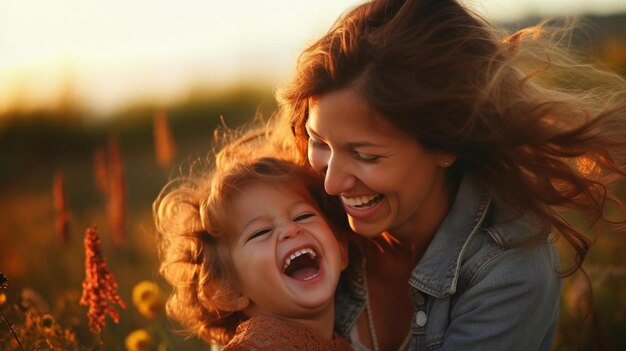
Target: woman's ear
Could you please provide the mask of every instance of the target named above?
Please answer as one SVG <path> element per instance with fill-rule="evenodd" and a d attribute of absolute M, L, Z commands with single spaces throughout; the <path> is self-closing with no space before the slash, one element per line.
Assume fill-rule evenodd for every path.
<path fill-rule="evenodd" d="M 451 154 L 445 153 L 439 153 L 437 157 L 437 163 L 439 167 L 448 168 L 456 161 L 457 157 L 457 156 Z"/>

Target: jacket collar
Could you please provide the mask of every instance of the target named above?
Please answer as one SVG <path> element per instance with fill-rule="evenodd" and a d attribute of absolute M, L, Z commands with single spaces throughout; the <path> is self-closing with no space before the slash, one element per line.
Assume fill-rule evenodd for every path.
<path fill-rule="evenodd" d="M 408 284 L 428 294 L 440 298 L 454 294 L 459 277 L 462 257 L 469 243 L 480 227 L 485 218 L 491 203 L 491 197 L 488 192 L 469 176 L 465 175 L 462 180 L 450 211 L 437 231 L 423 256 L 413 271 Z"/>

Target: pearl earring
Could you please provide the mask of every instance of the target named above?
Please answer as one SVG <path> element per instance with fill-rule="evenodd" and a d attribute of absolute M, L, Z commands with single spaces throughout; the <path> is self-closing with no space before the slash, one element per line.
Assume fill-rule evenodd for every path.
<path fill-rule="evenodd" d="M 448 167 L 450 166 L 450 162 L 448 161 L 444 161 L 444 162 L 443 166 L 447 168 Z"/>
<path fill-rule="evenodd" d="M 243 296 L 238 299 L 238 301 L 239 305 L 243 307 L 244 306 L 248 305 L 249 301 L 249 299 L 247 297 Z"/>

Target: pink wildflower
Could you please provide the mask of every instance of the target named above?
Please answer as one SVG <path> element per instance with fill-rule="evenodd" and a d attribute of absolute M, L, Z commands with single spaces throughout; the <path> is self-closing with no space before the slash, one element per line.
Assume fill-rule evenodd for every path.
<path fill-rule="evenodd" d="M 83 294 L 79 304 L 89 306 L 88 314 L 89 320 L 89 327 L 92 332 L 99 332 L 105 327 L 105 318 L 108 313 L 115 323 L 119 323 L 119 313 L 112 305 L 117 304 L 122 308 L 127 307 L 117 292 L 118 285 L 114 277 L 109 271 L 101 251 L 101 243 L 97 233 L 96 226 L 86 229 L 84 242 L 85 252 L 85 279 L 83 282 Z"/>

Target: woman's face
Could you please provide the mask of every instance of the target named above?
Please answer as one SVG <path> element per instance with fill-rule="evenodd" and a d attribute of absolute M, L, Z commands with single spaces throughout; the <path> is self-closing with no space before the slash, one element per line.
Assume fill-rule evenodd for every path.
<path fill-rule="evenodd" d="M 309 117 L 305 125 L 309 136 L 308 159 L 314 170 L 325 174 L 325 189 L 329 194 L 340 196 L 352 229 L 359 234 L 372 238 L 386 231 L 401 239 L 414 240 L 435 218 L 437 227 L 449 206 L 449 190 L 445 178 L 445 165 L 454 162 L 453 156 L 439 152 L 428 151 L 412 137 L 399 130 L 369 106 L 364 99 L 351 89 L 342 89 L 309 100 Z"/>

